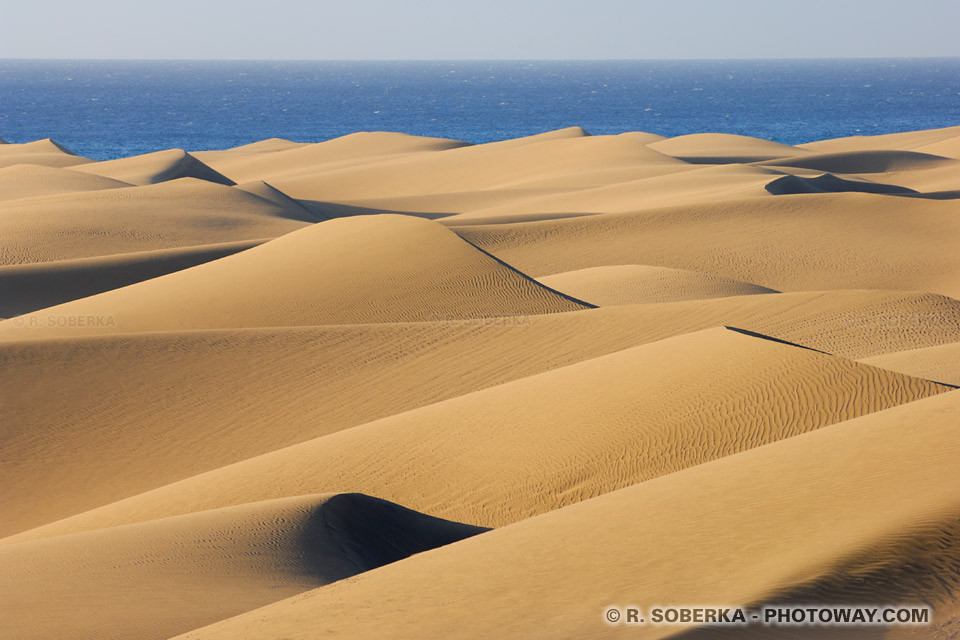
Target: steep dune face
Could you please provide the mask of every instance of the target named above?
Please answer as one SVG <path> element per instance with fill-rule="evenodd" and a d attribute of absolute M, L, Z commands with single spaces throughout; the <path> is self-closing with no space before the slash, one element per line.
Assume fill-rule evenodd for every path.
<path fill-rule="evenodd" d="M 184 178 L 192 178 L 229 186 L 235 183 L 184 151 L 179 149 L 171 149 L 138 156 L 92 163 L 75 168 L 79 171 L 114 179 L 137 185 L 146 185 Z"/>
<path fill-rule="evenodd" d="M 196 179 L 182 179 L 146 187 L 122 188 L 0 202 L 0 264 L 10 265 L 73 259 L 279 236 L 306 225 L 287 218 L 286 210 L 275 204 L 239 190 Z"/>
<path fill-rule="evenodd" d="M 708 603 L 750 606 L 773 602 L 831 601 L 841 594 L 845 602 L 937 602 L 956 585 L 960 560 L 955 524 L 960 508 L 955 459 L 959 452 L 952 418 L 960 396 L 951 392 L 724 458 L 615 492 L 409 559 L 346 582 L 319 589 L 186 635 L 182 639 L 273 638 L 308 639 L 323 631 L 353 638 L 675 637 L 691 629 L 680 626 L 607 626 L 602 617 L 609 606 Z M 798 638 L 824 638 L 824 628 L 789 629 Z M 740 638 L 744 628 L 697 637 Z M 786 637 L 786 630 L 763 628 L 756 637 Z M 371 604 L 382 593 L 394 594 L 390 601 Z"/>
<path fill-rule="evenodd" d="M 603 306 L 707 299 L 731 296 L 753 295 L 778 292 L 761 286 L 702 273 L 644 265 L 620 265 L 595 267 L 540 277 L 539 281 L 553 289 L 598 306 Z"/>
<path fill-rule="evenodd" d="M 435 515 L 486 526 L 500 526 L 665 474 L 854 417 L 946 391 L 948 387 L 870 367 L 807 349 L 719 328 L 656 342 L 522 379 L 324 436 L 178 482 L 20 537 L 105 527 L 169 515 L 316 491 L 340 491 L 346 485 Z M 49 452 L 31 457 L 49 458 Z"/>
<path fill-rule="evenodd" d="M 483 532 L 481 528 L 434 518 L 359 493 L 288 498 L 193 514 L 0 549 L 0 570 L 6 578 L 0 590 L 0 611 L 6 621 L 3 637 L 24 639 L 43 638 L 164 639 L 181 632 L 394 562 L 403 558 Z"/>
<path fill-rule="evenodd" d="M 115 291 L 48 309 L 44 313 L 66 317 L 112 317 L 108 327 L 48 327 L 27 318 L 18 325 L 0 322 L 0 334 L 15 339 L 168 330 L 414 321 L 435 321 L 571 311 L 590 306 L 552 291 L 470 245 L 439 224 L 406 216 L 364 216 L 321 223 L 237 255 Z M 172 306 L 180 310 L 175 315 L 163 312 Z M 219 291 L 217 298 L 210 298 L 210 291 Z"/>
<path fill-rule="evenodd" d="M 278 205 L 288 212 L 287 218 L 312 223 L 320 221 L 324 219 L 300 202 L 290 197 L 262 180 L 253 181 L 236 185 L 236 188 Z"/>

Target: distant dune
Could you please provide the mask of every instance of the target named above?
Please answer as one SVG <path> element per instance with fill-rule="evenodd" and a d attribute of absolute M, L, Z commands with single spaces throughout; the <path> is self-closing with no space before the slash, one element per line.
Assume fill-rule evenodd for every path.
<path fill-rule="evenodd" d="M 767 293 L 778 293 L 772 289 L 702 273 L 642 265 L 621 265 L 596 267 L 540 277 L 539 281 L 546 285 L 597 306 L 602 306 L 658 302 L 670 302 Z"/>
<path fill-rule="evenodd" d="M 686 640 L 950 640 L 960 624 L 960 471 L 956 420 L 960 404 L 960 127 L 789 145 L 743 136 L 702 132 L 670 138 L 644 132 L 598 135 L 575 126 L 485 145 L 389 132 L 361 132 L 315 144 L 274 138 L 223 150 L 188 152 L 177 148 L 99 163 L 78 156 L 49 139 L 0 147 L 0 640 L 313 640 L 317 638 L 648 638 Z M 700 605 L 759 607 L 771 604 L 930 605 L 934 620 L 924 626 L 851 628 L 608 624 L 609 608 Z"/>
<path fill-rule="evenodd" d="M 212 169 L 182 150 L 174 149 L 128 158 L 92 163 L 76 168 L 77 171 L 106 177 L 137 185 L 145 185 L 183 178 L 194 178 L 232 186 L 232 181 Z"/>
<path fill-rule="evenodd" d="M 0 168 L 8 167 L 20 164 L 31 164 L 57 168 L 62 167 L 76 166 L 94 161 L 89 159 L 77 156 L 52 140 L 44 139 L 33 142 L 17 144 L 5 143 L 0 149 Z"/>

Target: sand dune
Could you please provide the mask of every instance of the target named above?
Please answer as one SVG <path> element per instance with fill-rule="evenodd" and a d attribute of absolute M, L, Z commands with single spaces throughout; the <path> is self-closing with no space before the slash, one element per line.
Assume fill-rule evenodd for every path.
<path fill-rule="evenodd" d="M 587 187 L 613 183 L 627 179 L 662 174 L 685 168 L 686 164 L 627 137 L 613 136 L 579 136 L 537 140 L 521 145 L 495 146 L 503 143 L 493 143 L 393 159 L 334 171 L 314 172 L 298 177 L 275 179 L 272 184 L 293 197 L 318 200 L 354 200 L 362 198 L 379 198 L 499 188 Z"/>
<path fill-rule="evenodd" d="M 866 180 L 841 178 L 830 173 L 825 173 L 816 177 L 807 177 L 791 175 L 787 175 L 772 181 L 765 186 L 766 190 L 775 195 L 783 195 L 809 193 L 829 193 L 854 192 L 901 195 L 917 193 L 912 189 L 897 185 L 880 183 Z"/>
<path fill-rule="evenodd" d="M 584 189 L 521 199 L 494 207 L 478 209 L 445 219 L 444 224 L 452 225 L 497 223 L 554 219 L 589 213 L 614 213 L 631 212 L 662 207 L 731 200 L 762 196 L 772 193 L 770 186 L 787 176 L 777 171 L 766 168 L 736 164 L 712 166 L 691 165 L 683 171 L 600 187 Z"/>
<path fill-rule="evenodd" d="M 960 230 L 957 203 L 859 193 L 807 194 L 748 199 L 511 225 L 452 226 L 459 235 L 534 277 L 589 267 L 616 264 L 652 264 L 713 274 L 784 291 L 853 288 L 893 288 L 933 292 L 960 297 L 960 255 L 955 250 L 954 236 Z"/>
<path fill-rule="evenodd" d="M 29 164 L 19 164 L 0 169 L 0 200 L 11 200 L 78 192 L 120 188 L 132 186 L 128 183 L 99 176 L 85 174 L 68 169 Z"/>
<path fill-rule="evenodd" d="M 245 192 L 202 180 L 186 178 L 151 186 L 113 189 L 0 202 L 0 264 L 9 265 L 72 259 L 275 237 L 303 227 L 304 223 L 289 219 L 290 210 Z"/>
<path fill-rule="evenodd" d="M 744 452 L 618 491 L 415 557 L 338 584 L 312 591 L 181 637 L 186 639 L 313 638 L 319 633 L 354 638 L 679 637 L 690 626 L 607 626 L 602 617 L 607 607 L 704 604 L 755 605 L 772 602 L 834 602 L 940 602 L 956 586 L 960 556 L 956 534 L 960 506 L 955 459 L 959 453 L 952 416 L 957 411 L 960 394 L 947 393 Z M 853 637 L 878 639 L 877 630 L 856 629 L 855 637 L 815 626 L 796 630 L 795 638 Z M 789 637 L 775 628 L 748 635 L 740 628 L 696 637 Z"/>
<path fill-rule="evenodd" d="M 434 404 L 311 440 L 172 484 L 11 539 L 7 542 L 121 524 L 304 493 L 341 492 L 344 485 L 445 518 L 487 526 L 500 526 L 684 468 L 881 409 L 946 391 L 947 387 L 729 329 L 716 328 L 636 347 Z M 49 459 L 51 453 L 28 442 L 19 450 L 33 449 L 32 459 Z M 25 493 L 37 491 L 26 482 L 33 476 L 42 484 L 41 476 L 21 470 Z M 538 463 L 528 464 L 533 450 Z"/>
<path fill-rule="evenodd" d="M 64 327 L 37 326 L 29 317 L 18 326 L 9 321 L 0 324 L 0 337 L 19 339 L 167 330 L 416 321 L 509 316 L 577 310 L 589 306 L 553 291 L 471 246 L 438 224 L 406 216 L 363 216 L 329 221 L 226 258 L 118 290 L 47 309 L 44 313 L 62 317 L 111 317 L 108 326 Z M 175 314 L 163 313 L 172 306 L 179 311 Z M 217 298 L 211 298 L 210 291 L 219 291 Z"/>
<path fill-rule="evenodd" d="M 960 343 L 949 343 L 941 345 L 889 353 L 862 359 L 864 363 L 952 385 L 960 386 Z"/>
<path fill-rule="evenodd" d="M 650 148 L 691 163 L 704 164 L 742 163 L 805 155 L 810 152 L 805 149 L 741 135 L 713 133 L 699 133 L 679 136 L 650 143 Z"/>
<path fill-rule="evenodd" d="M 818 349 L 838 351 L 854 358 L 960 341 L 960 303 L 927 295 L 841 291 L 837 292 L 766 295 L 619 307 L 533 317 L 424 323 L 121 335 L 79 339 L 12 342 L 0 347 L 0 386 L 10 392 L 0 424 L 9 425 L 5 448 L 21 462 L 15 470 L 0 468 L 2 483 L 15 489 L 16 503 L 5 503 L 4 534 L 35 527 L 222 466 L 378 419 L 635 346 L 716 326 L 733 325 Z M 913 321 L 918 317 L 940 318 L 944 321 L 919 330 Z M 158 433 L 168 446 L 153 447 Z"/>
<path fill-rule="evenodd" d="M 440 151 L 466 146 L 464 142 L 446 139 L 422 137 L 390 132 L 360 132 L 324 142 L 306 145 L 289 146 L 282 141 L 270 140 L 222 152 L 206 152 L 199 155 L 214 168 L 237 182 L 260 180 L 272 182 L 280 178 L 315 172 L 319 169 L 330 169 L 379 161 L 392 157 L 405 157 L 406 155 Z"/>
<path fill-rule="evenodd" d="M 622 265 L 597 267 L 540 277 L 539 281 L 553 289 L 598 306 L 680 301 L 772 293 L 776 291 L 752 284 L 690 271 L 643 265 Z"/>
<path fill-rule="evenodd" d="M 960 127 L 954 129 L 955 135 L 951 137 L 918 147 L 917 151 L 930 154 L 947 157 L 955 159 L 960 159 Z"/>
<path fill-rule="evenodd" d="M 0 147 L 0 169 L 20 164 L 30 164 L 58 168 L 74 166 L 94 162 L 89 159 L 77 156 L 49 138 L 28 143 L 16 144 L 7 143 Z"/>
<path fill-rule="evenodd" d="M 236 185 L 236 188 L 252 194 L 283 207 L 289 213 L 285 216 L 292 219 L 311 223 L 326 219 L 316 214 L 313 210 L 263 181 L 257 180 Z"/>
<path fill-rule="evenodd" d="M 77 171 L 103 176 L 136 185 L 148 185 L 183 178 L 192 178 L 230 186 L 235 183 L 184 151 L 179 149 L 171 149 L 132 157 L 93 163 L 76 168 Z"/>
<path fill-rule="evenodd" d="M 9 318 L 122 287 L 215 260 L 261 244 L 270 239 L 262 239 L 129 253 L 65 260 L 23 264 L 0 267 L 0 318 Z"/>
<path fill-rule="evenodd" d="M 960 127 L 791 145 L 711 132 L 669 138 L 642 132 L 593 136 L 576 126 L 486 145 L 388 132 L 362 132 L 316 144 L 271 138 L 218 152 L 170 150 L 100 163 L 79 157 L 50 140 L 0 147 L 0 317 L 0 407 L 0 638 L 276 638 L 583 638 L 948 640 L 960 625 L 956 414 L 960 395 Z M 893 629 L 623 627 L 603 623 L 610 605 L 700 604 L 757 605 L 772 602 L 934 604 L 933 626 Z"/>
<path fill-rule="evenodd" d="M 5 578 L 0 591 L 0 614 L 6 622 L 0 637 L 20 640 L 49 638 L 160 639 L 326 584 L 480 533 L 483 529 L 426 516 L 391 503 L 358 494 L 304 496 L 235 507 L 9 547 L 0 550 L 0 570 Z"/>
<path fill-rule="evenodd" d="M 897 150 L 914 151 L 928 145 L 960 136 L 960 126 L 945 128 L 870 136 L 855 136 L 819 141 L 797 145 L 798 147 L 812 150 L 818 153 L 825 153 L 870 150 Z"/>
<path fill-rule="evenodd" d="M 796 158 L 768 160 L 759 164 L 775 166 L 803 168 L 835 173 L 858 174 L 869 174 L 924 169 L 944 165 L 958 165 L 955 161 L 941 156 L 909 151 L 875 150 L 877 151 L 857 151 L 815 154 L 811 154 Z"/>

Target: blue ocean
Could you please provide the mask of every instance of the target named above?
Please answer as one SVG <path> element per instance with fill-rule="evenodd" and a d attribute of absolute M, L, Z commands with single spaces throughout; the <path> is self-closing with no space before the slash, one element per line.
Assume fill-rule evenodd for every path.
<path fill-rule="evenodd" d="M 426 62 L 56 61 L 0 60 L 0 137 L 15 143 L 51 137 L 79 154 L 100 160 L 176 147 L 191 150 L 225 148 L 275 136 L 300 141 L 320 141 L 361 130 L 387 130 L 458 139 L 476 143 L 512 138 L 579 124 L 594 135 L 639 130 L 670 136 L 705 131 L 750 135 L 791 144 L 849 135 L 887 133 L 960 124 L 960 58 L 937 59 L 713 61 Z"/>

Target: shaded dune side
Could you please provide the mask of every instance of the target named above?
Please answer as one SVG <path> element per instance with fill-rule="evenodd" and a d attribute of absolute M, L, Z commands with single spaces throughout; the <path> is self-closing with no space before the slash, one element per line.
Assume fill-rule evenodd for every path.
<path fill-rule="evenodd" d="M 0 202 L 0 265 L 10 265 L 73 259 L 275 237 L 306 226 L 303 222 L 289 219 L 288 209 L 243 191 L 201 180 L 185 178 L 149 186 L 111 189 Z"/>
<path fill-rule="evenodd" d="M 138 185 L 149 185 L 182 178 L 192 178 L 229 186 L 235 183 L 183 150 L 179 149 L 170 149 L 137 156 L 87 164 L 76 168 L 77 171 L 98 175 Z"/>
<path fill-rule="evenodd" d="M 21 640 L 46 638 L 73 639 L 159 640 L 419 553 L 481 533 L 486 529 L 437 519 L 373 497 L 357 494 L 302 496 L 234 507 L 8 547 L 0 550 L 0 572 L 4 577 L 0 592 L 0 616 L 6 621 L 0 637 Z"/>
<path fill-rule="evenodd" d="M 663 638 L 680 636 L 689 626 L 607 626 L 602 613 L 612 606 L 749 605 L 774 602 L 942 602 L 960 586 L 960 547 L 956 533 L 960 507 L 955 420 L 960 394 L 947 393 L 788 439 L 649 481 L 396 563 L 345 582 L 318 589 L 182 636 L 180 640 L 234 640 L 242 638 L 305 640 L 320 632 L 352 638 L 491 637 Z M 691 638 L 741 638 L 746 630 L 738 627 L 722 635 L 718 630 Z M 815 625 L 788 637 L 808 639 L 830 637 Z M 785 638 L 774 629 L 763 628 L 757 638 Z M 392 594 L 389 603 L 377 596 Z"/>
<path fill-rule="evenodd" d="M 236 188 L 252 194 L 278 205 L 289 211 L 288 218 L 311 223 L 320 221 L 324 219 L 302 203 L 288 196 L 271 185 L 261 180 L 253 181 L 236 185 Z"/>
<path fill-rule="evenodd" d="M 767 184 L 765 189 L 774 195 L 781 195 L 811 193 L 825 193 L 856 192 L 880 194 L 917 194 L 916 190 L 895 185 L 859 180 L 851 180 L 838 177 L 830 173 L 826 173 L 817 177 L 811 178 L 790 175 L 779 178 Z"/>
<path fill-rule="evenodd" d="M 867 174 L 922 169 L 947 164 L 956 164 L 955 160 L 925 153 L 906 151 L 875 150 L 877 151 L 854 151 L 806 155 L 802 157 L 783 160 L 771 160 L 759 163 L 763 165 L 803 168 L 835 173 L 856 174 Z"/>
<path fill-rule="evenodd" d="M 616 307 L 484 322 L 468 321 L 176 332 L 11 342 L 0 345 L 0 387 L 10 392 L 0 408 L 0 439 L 15 465 L 0 465 L 0 483 L 10 490 L 2 495 L 0 536 L 32 528 L 213 469 L 354 426 L 631 347 L 716 326 L 735 326 L 809 347 L 856 357 L 960 341 L 960 302 L 935 296 L 871 291 L 840 291 L 767 295 Z M 925 330 L 914 330 L 917 316 L 943 320 Z"/>
<path fill-rule="evenodd" d="M 49 313 L 66 316 L 111 315 L 113 327 L 37 328 L 0 323 L 0 334 L 9 339 L 188 329 L 418 321 L 522 315 L 578 310 L 589 306 L 551 290 L 469 244 L 441 225 L 409 216 L 384 215 L 338 219 L 317 224 L 239 254 L 111 292 L 50 308 Z"/>
<path fill-rule="evenodd" d="M 60 168 L 29 164 L 22 164 L 0 169 L 0 201 L 45 196 L 84 191 L 92 191 L 128 187 L 133 185 L 116 180 Z"/>
<path fill-rule="evenodd" d="M 0 267 L 0 318 L 8 318 L 119 288 L 219 259 L 259 245 L 269 240 L 261 239 L 123 254 L 6 266 Z"/>
<path fill-rule="evenodd" d="M 443 517 L 490 526 L 501 526 L 665 474 L 854 417 L 946 391 L 945 387 L 805 349 L 717 328 L 636 347 L 354 427 L 199 475 L 12 538 L 10 542 L 297 494 L 342 491 L 346 486 Z"/>
<path fill-rule="evenodd" d="M 598 306 L 667 302 L 717 298 L 721 297 L 778 293 L 774 290 L 753 284 L 696 272 L 645 265 L 619 265 L 596 267 L 550 275 L 537 278 L 545 285 L 571 296 Z"/>

